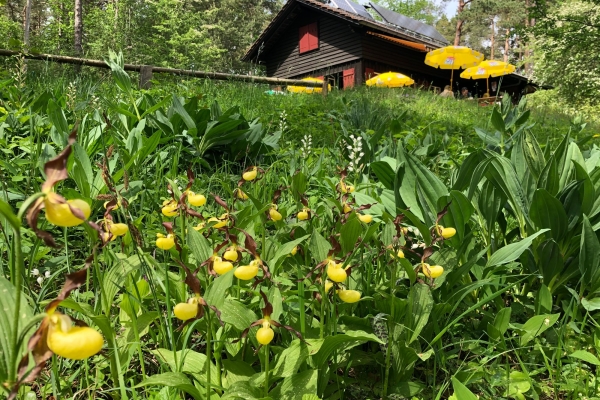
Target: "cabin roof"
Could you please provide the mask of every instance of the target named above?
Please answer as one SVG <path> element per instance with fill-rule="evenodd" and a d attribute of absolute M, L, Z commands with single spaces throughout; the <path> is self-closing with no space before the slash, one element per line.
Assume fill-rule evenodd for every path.
<path fill-rule="evenodd" d="M 243 61 L 249 61 L 257 57 L 262 46 L 274 38 L 276 32 L 283 23 L 287 20 L 291 13 L 297 6 L 301 5 L 317 11 L 346 21 L 356 25 L 364 26 L 369 29 L 398 39 L 411 41 L 425 45 L 429 49 L 435 49 L 447 45 L 448 41 L 432 27 L 423 23 L 390 11 L 378 6 L 376 10 L 381 16 L 382 9 L 405 18 L 396 18 L 393 23 L 387 22 L 381 22 L 374 19 L 367 13 L 363 6 L 348 0 L 332 0 L 330 4 L 325 4 L 315 0 L 288 0 L 242 58 Z M 408 23 L 409 21 L 411 26 L 402 26 Z M 384 21 L 388 20 L 382 15 Z"/>

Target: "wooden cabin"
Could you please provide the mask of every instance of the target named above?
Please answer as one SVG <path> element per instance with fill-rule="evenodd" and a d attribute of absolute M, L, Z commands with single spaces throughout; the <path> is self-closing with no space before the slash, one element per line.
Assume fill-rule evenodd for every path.
<path fill-rule="evenodd" d="M 241 60 L 264 66 L 268 77 L 294 78 L 315 77 L 327 77 L 337 88 L 347 88 L 363 84 L 365 80 L 379 73 L 391 71 L 402 73 L 413 78 L 418 86 L 442 88 L 449 83 L 450 71 L 435 69 L 423 63 L 428 51 L 449 45 L 448 41 L 432 26 L 397 13 L 373 3 L 363 6 L 348 0 L 330 0 L 327 4 L 314 0 L 288 0 L 287 2 L 246 53 Z M 527 79 L 517 74 L 512 74 L 503 78 L 501 89 L 517 94 L 521 93 L 527 85 Z M 454 71 L 455 91 L 466 85 L 474 94 L 483 94 L 485 90 L 485 80 L 459 80 L 460 70 Z"/>

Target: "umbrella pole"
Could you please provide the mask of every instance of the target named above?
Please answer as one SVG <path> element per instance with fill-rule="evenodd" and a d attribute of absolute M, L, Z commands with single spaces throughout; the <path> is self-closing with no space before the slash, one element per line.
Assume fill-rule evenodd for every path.
<path fill-rule="evenodd" d="M 490 96 L 491 95 L 489 91 L 489 76 L 487 76 L 486 79 L 487 92 Z"/>
<path fill-rule="evenodd" d="M 452 92 L 454 90 L 453 87 L 453 73 L 454 69 L 452 69 L 451 72 L 451 79 L 450 84 Z"/>

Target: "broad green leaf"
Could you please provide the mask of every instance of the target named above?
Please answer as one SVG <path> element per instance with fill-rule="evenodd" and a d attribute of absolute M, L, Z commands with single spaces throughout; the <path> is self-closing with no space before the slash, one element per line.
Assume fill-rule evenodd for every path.
<path fill-rule="evenodd" d="M 206 384 L 206 355 L 187 349 L 177 351 L 175 355 L 173 351 L 164 348 L 161 348 L 151 351 L 159 360 L 167 364 L 173 372 L 181 372 L 190 374 L 200 381 Z M 217 368 L 211 360 L 210 366 L 211 370 L 211 384 L 218 386 Z"/>
<path fill-rule="evenodd" d="M 465 232 L 465 227 L 470 219 L 474 211 L 474 207 L 464 194 L 453 189 L 447 196 L 439 197 L 437 207 L 440 212 L 449 202 L 448 213 L 442 218 L 442 225 L 446 227 L 454 227 L 457 232 L 456 238 L 457 242 L 461 242 L 464 238 Z"/>
<path fill-rule="evenodd" d="M 542 284 L 539 289 L 536 295 L 535 302 L 535 310 L 536 314 L 545 314 L 551 312 L 552 308 L 552 295 L 546 285 Z"/>
<path fill-rule="evenodd" d="M 417 284 L 411 287 L 408 298 L 408 307 L 405 324 L 409 331 L 409 340 L 407 340 L 407 344 L 409 344 L 416 340 L 427 323 L 434 303 L 430 287 L 424 284 Z"/>
<path fill-rule="evenodd" d="M 279 246 L 277 251 L 271 260 L 268 261 L 268 265 L 272 268 L 275 269 L 278 265 L 286 256 L 290 255 L 291 251 L 298 245 L 299 245 L 308 238 L 310 237 L 310 235 L 306 235 L 299 238 L 283 244 Z"/>
<path fill-rule="evenodd" d="M 181 101 L 178 96 L 174 94 L 173 99 L 172 106 L 175 113 L 180 116 L 186 126 L 188 130 L 188 134 L 192 136 L 196 136 L 197 132 L 197 128 L 195 123 L 189 114 L 182 105 Z"/>
<path fill-rule="evenodd" d="M 243 304 L 236 300 L 229 298 L 220 306 L 219 310 L 221 313 L 221 320 L 226 323 L 230 324 L 235 327 L 238 331 L 242 332 L 258 319 L 255 313 Z"/>
<path fill-rule="evenodd" d="M 509 306 L 500 310 L 497 314 L 495 318 L 493 323 L 488 327 L 488 334 L 494 339 L 499 339 L 507 330 L 509 326 L 511 313 L 512 310 Z M 491 326 L 494 329 L 489 329 Z"/>
<path fill-rule="evenodd" d="M 352 213 L 340 230 L 340 244 L 342 248 L 342 252 L 345 253 L 351 252 L 355 247 L 358 239 L 363 229 L 361 223 L 356 214 L 357 213 Z"/>
<path fill-rule="evenodd" d="M 561 202 L 550 194 L 546 189 L 537 189 L 534 193 L 531 205 L 530 213 L 530 217 L 532 221 L 538 229 L 546 228 L 550 230 L 546 235 L 551 237 L 560 242 L 567 232 L 568 224 L 567 215 Z"/>
<path fill-rule="evenodd" d="M 329 243 L 319 232 L 315 230 L 311 235 L 311 239 L 309 243 L 309 250 L 315 262 L 318 263 L 326 259 L 328 253 L 331 248 Z"/>
<path fill-rule="evenodd" d="M 209 305 L 220 309 L 224 303 L 227 296 L 227 290 L 231 287 L 234 275 L 233 272 L 235 270 L 231 270 L 224 274 L 220 276 L 213 281 L 209 286 L 207 290 L 204 298 Z"/>
<path fill-rule="evenodd" d="M 196 400 L 203 400 L 205 397 L 191 382 L 185 374 L 178 372 L 170 372 L 166 373 L 154 375 L 147 378 L 139 384 L 134 387 L 138 388 L 146 386 L 157 386 L 161 387 L 164 386 L 173 387 L 183 391 L 192 396 Z"/>
<path fill-rule="evenodd" d="M 579 268 L 582 274 L 582 281 L 584 286 L 590 289 L 593 294 L 600 285 L 600 243 L 595 233 L 587 216 L 584 216 L 580 244 Z"/>
<path fill-rule="evenodd" d="M 538 256 L 537 266 L 543 277 L 543 282 L 550 286 L 554 278 L 563 271 L 564 265 L 564 260 L 559 245 L 553 240 L 548 240 L 538 245 L 536 252 Z"/>
<path fill-rule="evenodd" d="M 241 361 L 234 361 L 227 359 L 223 359 L 222 361 L 224 369 L 226 373 L 226 378 L 227 382 L 230 387 L 237 382 L 242 381 L 248 381 L 256 372 L 251 365 L 245 362 Z M 229 389 L 227 392 L 229 393 Z"/>
<path fill-rule="evenodd" d="M 17 362 L 26 351 L 27 340 L 24 340 L 21 346 L 17 349 L 13 348 L 14 333 L 15 331 L 14 323 L 16 292 L 15 287 L 7 280 L 0 275 L 0 368 L 0 381 L 5 382 L 8 378 L 8 372 L 13 370 L 18 366 L 14 365 L 10 365 L 11 358 L 17 350 Z M 32 311 L 23 292 L 21 298 L 19 317 L 19 334 L 25 334 L 22 331 L 33 317 Z"/>
<path fill-rule="evenodd" d="M 599 310 L 600 308 L 600 298 L 597 297 L 590 300 L 583 298 L 581 300 L 581 304 L 584 309 L 589 312 L 592 311 Z"/>
<path fill-rule="evenodd" d="M 454 396 L 456 400 L 478 400 L 478 398 L 464 385 L 457 379 L 454 377 L 452 377 L 452 384 L 454 391 Z"/>
<path fill-rule="evenodd" d="M 333 335 L 325 338 L 318 352 L 312 356 L 315 365 L 320 366 L 324 364 L 335 350 L 339 350 L 342 345 L 355 344 L 366 341 L 372 341 L 378 343 L 383 343 L 377 336 L 361 331 L 349 331 L 344 334 Z"/>
<path fill-rule="evenodd" d="M 522 398 L 522 394 L 527 392 L 531 389 L 530 379 L 528 375 L 522 372 L 518 371 L 511 371 L 509 376 L 508 389 L 508 396 L 516 396 Z"/>
<path fill-rule="evenodd" d="M 257 388 L 252 385 L 246 380 L 240 380 L 235 382 L 228 388 L 226 392 L 221 398 L 221 400 L 256 400 L 262 398 L 262 388 Z"/>
<path fill-rule="evenodd" d="M 88 197 L 90 196 L 91 185 L 94 180 L 94 177 L 91 163 L 87 153 L 78 143 L 73 143 L 73 150 L 75 161 L 71 170 L 71 173 L 76 181 L 78 187 L 83 196 Z"/>
<path fill-rule="evenodd" d="M 187 243 L 198 264 L 202 263 L 210 258 L 213 254 L 213 250 L 210 245 L 207 239 L 199 232 L 194 229 L 187 229 Z"/>
<path fill-rule="evenodd" d="M 140 259 L 137 254 L 126 258 L 126 255 L 118 252 L 114 264 L 104 275 L 103 280 L 103 286 L 101 292 L 102 303 L 104 311 L 108 315 L 112 306 L 113 300 L 119 289 L 123 287 L 127 276 L 132 272 L 140 267 Z"/>
<path fill-rule="evenodd" d="M 535 179 L 538 181 L 546 164 L 544 155 L 534 135 L 528 131 L 524 131 L 520 138 L 522 138 L 521 143 L 523 154 L 529 170 Z"/>
<path fill-rule="evenodd" d="M 386 189 L 393 190 L 394 188 L 395 171 L 392 168 L 388 162 L 382 161 L 376 161 L 370 164 L 370 169 L 384 186 Z"/>
<path fill-rule="evenodd" d="M 417 228 L 421 234 L 423 238 L 426 245 L 431 245 L 431 234 L 427 226 L 414 214 L 410 211 L 406 209 L 399 209 L 398 212 L 406 216 L 413 226 Z"/>
<path fill-rule="evenodd" d="M 5 218 L 7 222 L 11 225 L 14 230 L 19 230 L 21 226 L 21 223 L 17 217 L 17 216 L 13 211 L 11 206 L 3 200 L 0 199 L 0 215 Z"/>
<path fill-rule="evenodd" d="M 273 307 L 273 312 L 272 310 L 271 316 L 273 320 L 279 320 L 281 315 L 283 311 L 283 301 L 281 293 L 277 286 L 272 286 L 269 290 L 267 294 L 268 298 L 271 303 Z"/>
<path fill-rule="evenodd" d="M 521 327 L 521 337 L 520 341 L 521 347 L 525 345 L 545 331 L 554 325 L 558 320 L 561 314 L 547 314 L 543 315 L 538 315 L 531 318 Z"/>
<path fill-rule="evenodd" d="M 279 356 L 276 364 L 272 370 L 272 376 L 282 378 L 290 376 L 296 373 L 303 363 L 305 362 L 309 355 L 307 344 L 297 339 L 295 339 Z"/>
<path fill-rule="evenodd" d="M 600 366 L 600 360 L 594 355 L 587 351 L 583 350 L 577 350 L 569 355 L 569 357 L 571 357 L 576 358 L 591 364 L 593 365 Z"/>
<path fill-rule="evenodd" d="M 317 382 L 319 374 L 318 370 L 309 369 L 305 371 L 286 377 L 280 385 L 279 385 L 269 393 L 269 397 L 273 399 L 290 400 L 302 400 L 304 395 L 316 395 L 317 387 Z"/>
<path fill-rule="evenodd" d="M 549 230 L 547 229 L 542 229 L 534 234 L 516 243 L 512 243 L 500 249 L 491 255 L 485 267 L 488 268 L 503 264 L 517 260 L 526 249 L 529 248 L 535 238 Z"/>
<path fill-rule="evenodd" d="M 491 122 L 494 128 L 500 132 L 502 135 L 505 131 L 505 124 L 502 115 L 499 110 L 498 107 L 494 107 L 491 117 Z"/>

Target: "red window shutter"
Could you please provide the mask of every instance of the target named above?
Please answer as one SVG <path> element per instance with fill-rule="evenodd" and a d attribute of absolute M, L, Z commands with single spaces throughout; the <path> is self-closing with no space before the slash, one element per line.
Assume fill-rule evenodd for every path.
<path fill-rule="evenodd" d="M 308 26 L 303 26 L 299 28 L 299 53 L 303 53 L 309 50 L 309 41 Z"/>
<path fill-rule="evenodd" d="M 312 23 L 307 26 L 308 36 L 308 50 L 312 50 L 317 49 L 319 48 L 318 27 L 316 22 Z"/>
<path fill-rule="evenodd" d="M 355 71 L 354 67 L 349 69 L 343 70 L 343 88 L 345 89 L 349 88 L 354 87 L 355 79 Z"/>
<path fill-rule="evenodd" d="M 365 68 L 365 79 L 367 80 L 374 77 L 375 76 L 375 72 L 373 68 Z"/>

